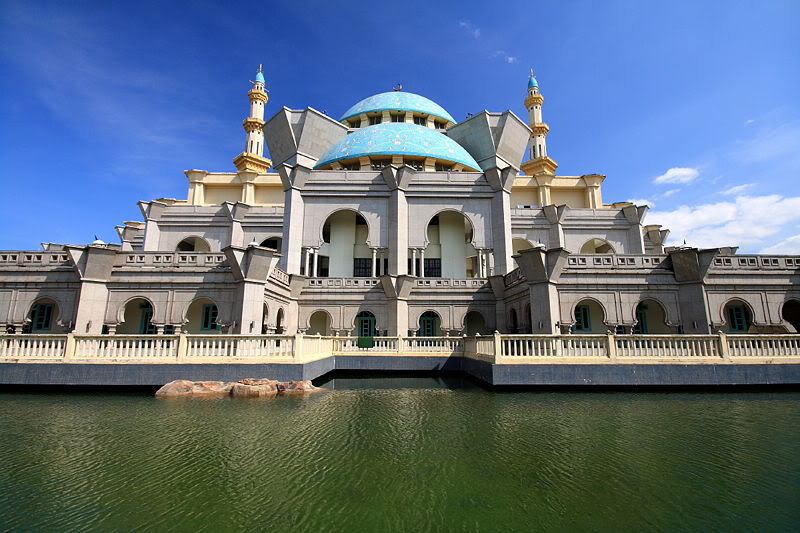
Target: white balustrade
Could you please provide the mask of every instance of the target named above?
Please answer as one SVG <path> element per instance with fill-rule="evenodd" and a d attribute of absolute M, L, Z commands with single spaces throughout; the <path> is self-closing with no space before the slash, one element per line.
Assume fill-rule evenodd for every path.
<path fill-rule="evenodd" d="M 0 358 L 18 359 L 23 358 L 34 358 L 38 359 L 47 358 L 63 358 L 65 354 L 65 349 L 68 337 L 66 334 L 60 335 L 19 334 L 17 335 L 4 335 L 0 336 Z"/>
<path fill-rule="evenodd" d="M 201 361 L 205 363 L 224 362 L 234 359 L 265 360 L 280 362 L 305 362 L 339 354 L 391 356 L 433 354 L 463 356 L 495 363 L 532 363 L 585 358 L 586 362 L 603 358 L 609 363 L 639 363 L 643 360 L 667 362 L 718 359 L 720 363 L 747 357 L 743 362 L 752 363 L 758 358 L 771 362 L 771 358 L 800 358 L 800 335 L 549 335 L 500 335 L 465 337 L 374 337 L 365 346 L 359 347 L 359 337 L 336 337 L 312 335 L 55 335 L 8 334 L 0 336 L 0 360 L 43 359 L 91 361 L 149 360 L 155 362 L 182 362 Z"/>
<path fill-rule="evenodd" d="M 194 335 L 186 337 L 188 343 L 186 351 L 186 358 L 283 358 L 290 359 L 294 357 L 295 345 L 293 336 L 257 335 Z"/>
<path fill-rule="evenodd" d="M 462 338 L 458 337 L 408 337 L 402 339 L 401 352 L 412 352 L 443 353 L 450 354 L 464 351 L 464 343 Z"/>
<path fill-rule="evenodd" d="M 720 346 L 720 337 L 716 335 L 616 335 L 616 352 L 618 357 L 687 357 L 691 358 L 698 357 L 721 357 Z"/>
<path fill-rule="evenodd" d="M 126 335 L 94 335 L 92 336 L 76 336 L 74 357 L 81 359 L 173 359 L 177 358 L 178 340 L 178 335 L 148 335 L 144 336 Z"/>
<path fill-rule="evenodd" d="M 726 336 L 730 356 L 735 357 L 758 357 L 781 356 L 800 356 L 800 336 L 794 335 L 746 335 L 732 334 Z"/>

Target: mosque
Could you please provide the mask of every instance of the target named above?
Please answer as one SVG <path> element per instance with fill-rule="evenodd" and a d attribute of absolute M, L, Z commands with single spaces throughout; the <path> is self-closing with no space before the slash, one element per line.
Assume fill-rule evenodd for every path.
<path fill-rule="evenodd" d="M 603 174 L 560 175 L 547 147 L 548 124 L 543 121 L 544 97 L 532 72 L 522 93 L 527 121 L 510 111 L 477 113 L 460 122 L 429 98 L 399 90 L 369 96 L 351 106 L 337 120 L 315 109 L 275 109 L 265 121 L 268 96 L 261 67 L 249 89 L 244 148 L 233 160 L 236 171 L 187 170 L 188 192 L 186 199 L 161 198 L 138 202 L 143 218 L 116 227 L 121 242 L 81 245 L 45 243 L 40 251 L 0 251 L 0 322 L 6 333 L 73 333 L 82 335 L 257 334 L 312 334 L 349 337 L 438 337 L 493 334 L 643 334 L 796 333 L 800 327 L 799 257 L 736 254 L 736 248 L 664 247 L 668 230 L 645 222 L 648 208 L 627 202 L 604 203 L 602 195 Z"/>

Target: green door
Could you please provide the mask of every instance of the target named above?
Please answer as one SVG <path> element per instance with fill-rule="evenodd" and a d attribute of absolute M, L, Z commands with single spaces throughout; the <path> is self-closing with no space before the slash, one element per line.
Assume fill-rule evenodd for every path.
<path fill-rule="evenodd" d="M 356 322 L 356 332 L 358 337 L 375 337 L 376 320 L 374 314 L 361 312 L 357 317 Z"/>

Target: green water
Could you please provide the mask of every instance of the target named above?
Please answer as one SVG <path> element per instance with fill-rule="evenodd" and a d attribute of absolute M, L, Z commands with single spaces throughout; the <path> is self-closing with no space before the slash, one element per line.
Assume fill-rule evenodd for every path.
<path fill-rule="evenodd" d="M 800 523 L 800 392 L 490 392 L 474 387 L 449 386 L 434 380 L 329 382 L 336 390 L 311 396 L 264 399 L 156 399 L 145 393 L 0 392 L 0 531 L 264 531 L 276 528 L 292 531 L 390 532 L 443 531 L 798 531 Z"/>

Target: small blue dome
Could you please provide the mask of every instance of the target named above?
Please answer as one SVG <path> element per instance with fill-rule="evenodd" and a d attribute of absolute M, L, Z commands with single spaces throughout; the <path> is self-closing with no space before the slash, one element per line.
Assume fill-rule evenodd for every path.
<path fill-rule="evenodd" d="M 431 115 L 442 118 L 452 123 L 456 122 L 450 114 L 439 105 L 425 97 L 412 93 L 397 91 L 392 91 L 371 96 L 359 102 L 346 111 L 339 120 L 343 121 L 351 117 L 370 112 L 388 110 L 399 110 L 417 112 Z"/>
<path fill-rule="evenodd" d="M 263 73 L 264 72 L 259 71 L 256 75 L 256 81 L 263 83 L 261 84 L 265 83 L 265 79 Z"/>
<path fill-rule="evenodd" d="M 538 83 L 535 77 L 536 76 L 531 75 L 529 78 L 528 83 L 528 88 L 534 87 L 538 87 Z"/>
<path fill-rule="evenodd" d="M 315 168 L 326 166 L 337 161 L 365 156 L 384 155 L 403 155 L 429 157 L 461 164 L 475 171 L 480 171 L 480 167 L 471 155 L 460 145 L 445 135 L 425 126 L 405 123 L 384 123 L 359 129 L 347 136 L 328 150 L 320 159 Z"/>

